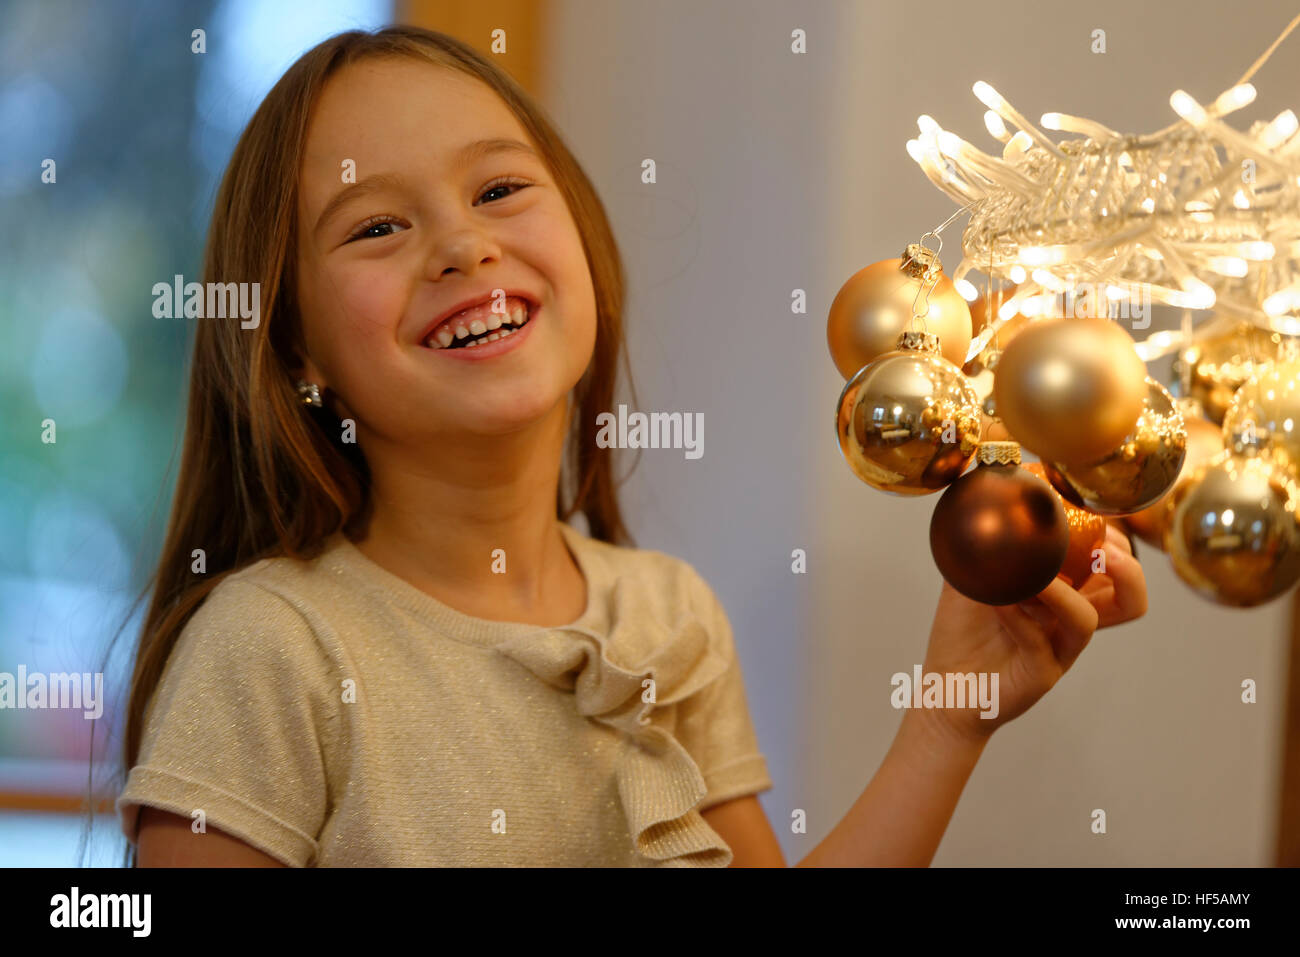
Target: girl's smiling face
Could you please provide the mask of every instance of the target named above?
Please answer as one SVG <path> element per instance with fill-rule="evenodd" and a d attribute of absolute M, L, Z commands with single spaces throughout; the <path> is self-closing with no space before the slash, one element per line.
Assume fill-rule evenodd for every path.
<path fill-rule="evenodd" d="M 591 361 L 596 333 L 595 293 L 581 238 L 560 190 L 518 119 L 489 87 L 466 74 L 413 59 L 395 57 L 360 61 L 343 68 L 325 85 L 310 120 L 300 176 L 298 208 L 297 287 L 305 346 L 303 377 L 335 392 L 340 415 L 356 419 L 359 439 L 401 446 L 455 434 L 498 435 L 519 430 L 561 407 Z M 539 305 L 511 349 L 494 354 L 428 348 L 423 341 L 435 319 L 466 302 L 490 298 L 497 289 L 522 292 Z"/>

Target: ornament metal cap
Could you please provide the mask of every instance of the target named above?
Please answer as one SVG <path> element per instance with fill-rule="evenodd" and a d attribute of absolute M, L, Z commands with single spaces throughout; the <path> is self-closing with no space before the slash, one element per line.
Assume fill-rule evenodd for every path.
<path fill-rule="evenodd" d="M 995 464 L 1006 465 L 1019 465 L 1021 461 L 1020 444 L 1014 441 L 987 441 L 981 443 L 977 454 L 978 464 L 983 465 Z"/>
<path fill-rule="evenodd" d="M 942 267 L 936 252 L 920 243 L 913 243 L 907 245 L 901 259 L 900 270 L 911 278 L 921 280 L 929 280 L 936 273 L 942 273 Z"/>
<path fill-rule="evenodd" d="M 901 351 L 914 351 L 937 355 L 941 354 L 939 335 L 922 331 L 906 330 L 901 333 L 897 342 L 897 348 Z"/>

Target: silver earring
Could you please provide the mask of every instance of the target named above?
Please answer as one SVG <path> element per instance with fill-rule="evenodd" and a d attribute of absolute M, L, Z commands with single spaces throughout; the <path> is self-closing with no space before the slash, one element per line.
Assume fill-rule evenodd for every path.
<path fill-rule="evenodd" d="M 322 408 L 322 401 L 319 386 L 314 383 L 309 383 L 299 380 L 296 387 L 296 391 L 302 400 L 303 404 L 316 408 Z"/>

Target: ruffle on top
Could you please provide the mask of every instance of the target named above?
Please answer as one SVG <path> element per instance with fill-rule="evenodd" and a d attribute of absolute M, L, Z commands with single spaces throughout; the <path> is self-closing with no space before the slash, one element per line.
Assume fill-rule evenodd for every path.
<path fill-rule="evenodd" d="M 504 640 L 494 647 L 552 686 L 574 693 L 579 713 L 625 733 L 631 740 L 617 767 L 617 787 L 637 852 L 660 866 L 729 866 L 733 855 L 728 846 L 695 808 L 708 791 L 699 767 L 670 731 L 656 722 L 657 710 L 687 698 L 721 677 L 730 665 L 720 641 L 690 609 L 683 609 L 675 622 L 667 623 L 655 615 L 638 589 L 619 577 L 609 591 L 608 636 L 576 626 L 543 629 Z M 655 703 L 642 701 L 644 679 L 654 679 Z"/>

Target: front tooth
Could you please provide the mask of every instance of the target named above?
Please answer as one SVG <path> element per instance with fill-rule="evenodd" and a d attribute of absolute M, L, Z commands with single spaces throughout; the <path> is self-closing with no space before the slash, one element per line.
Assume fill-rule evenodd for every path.
<path fill-rule="evenodd" d="M 461 324 L 456 326 L 455 331 L 455 335 L 457 339 L 463 339 L 469 336 L 470 334 L 463 324 Z"/>
<path fill-rule="evenodd" d="M 526 306 L 519 302 L 511 303 L 510 316 L 515 323 L 520 323 L 526 314 L 527 310 Z"/>
<path fill-rule="evenodd" d="M 470 333 L 476 335 L 480 335 L 487 331 L 487 327 L 483 321 L 477 318 L 471 321 L 469 328 Z"/>
<path fill-rule="evenodd" d="M 448 329 L 444 327 L 438 330 L 435 337 L 442 347 L 445 348 L 451 344 L 455 340 L 455 335 Z"/>
<path fill-rule="evenodd" d="M 502 317 L 496 313 L 491 313 L 487 321 L 487 330 L 497 330 L 502 324 Z"/>

